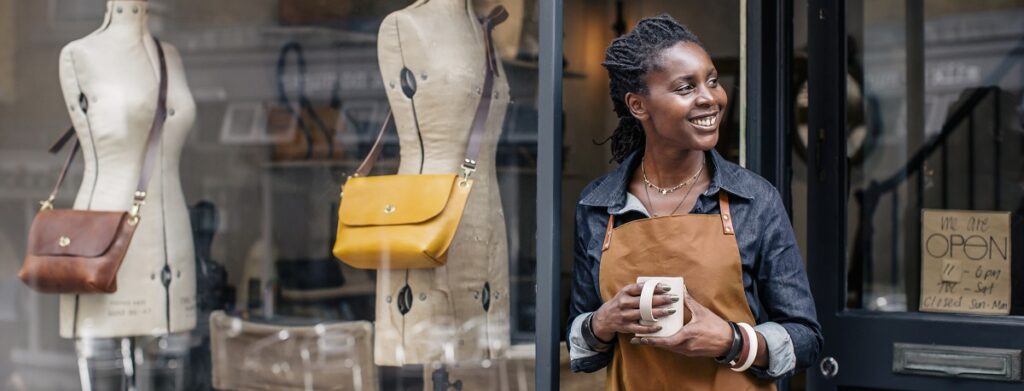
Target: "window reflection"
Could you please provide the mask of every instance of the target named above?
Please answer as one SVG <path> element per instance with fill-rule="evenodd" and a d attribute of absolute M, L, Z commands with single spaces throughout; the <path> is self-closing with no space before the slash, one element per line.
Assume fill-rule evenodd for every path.
<path fill-rule="evenodd" d="M 855 155 L 849 157 L 848 306 L 885 311 L 918 311 L 922 295 L 934 281 L 922 280 L 922 270 L 934 267 L 922 261 L 922 209 L 1011 212 L 1011 241 L 1020 242 L 1020 212 L 1024 202 L 1021 159 L 1022 145 L 1021 60 L 1019 53 L 1024 17 L 1024 2 L 1010 1 L 977 4 L 937 1 L 900 3 L 898 7 L 888 2 L 862 1 L 848 3 L 848 29 L 851 41 L 850 72 L 862 70 L 861 97 L 848 94 L 848 99 L 860 101 L 848 103 L 848 121 L 854 129 L 861 120 L 868 131 L 861 137 L 851 132 L 847 146 L 873 145 L 859 161 Z M 1015 273 L 1011 284 L 1013 302 L 1020 303 L 1022 279 Z M 1023 261 L 1015 254 L 1006 269 L 1018 270 Z M 1020 304 L 1014 304 L 1010 314 L 1021 314 Z"/>

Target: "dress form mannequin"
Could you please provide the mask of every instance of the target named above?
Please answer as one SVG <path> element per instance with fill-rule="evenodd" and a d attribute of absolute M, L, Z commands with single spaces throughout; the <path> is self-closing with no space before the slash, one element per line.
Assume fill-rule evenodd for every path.
<path fill-rule="evenodd" d="M 475 182 L 459 227 L 449 250 L 447 266 L 432 269 L 380 270 L 377 275 L 375 361 L 377 365 L 388 366 L 442 362 L 450 364 L 502 357 L 509 344 L 509 272 L 505 224 L 495 172 L 495 153 L 509 99 L 509 86 L 499 60 L 486 130 L 473 178 Z M 484 81 L 486 61 L 483 29 L 468 0 L 421 0 L 386 17 L 382 23 L 378 39 L 378 58 L 389 102 L 394 114 L 400 142 L 399 174 L 457 173 L 465 155 L 471 126 Z M 415 93 L 411 99 L 403 92 L 400 76 L 404 66 L 415 75 Z M 411 290 L 411 306 L 401 309 L 399 295 L 406 286 Z"/>
<path fill-rule="evenodd" d="M 75 338 L 83 390 L 125 389 L 130 390 L 181 389 L 189 341 L 187 333 L 196 323 L 194 250 L 190 224 L 178 173 L 178 159 L 187 134 L 195 119 L 195 105 L 186 82 L 180 56 L 175 48 L 162 42 L 166 58 L 168 83 L 166 119 L 139 224 L 117 276 L 118 291 L 108 295 L 62 295 L 60 299 L 60 332 L 62 337 Z M 155 43 L 147 28 L 147 3 L 143 1 L 109 1 L 103 25 L 91 34 L 68 44 L 61 52 L 59 68 L 63 94 L 81 146 L 85 171 L 73 208 L 95 210 L 128 210 L 139 174 L 158 94 L 159 62 Z"/>
<path fill-rule="evenodd" d="M 160 335 L 191 330 L 195 324 L 195 276 L 193 244 L 188 214 L 179 178 L 178 161 L 186 136 L 195 119 L 195 105 L 186 82 L 180 56 L 174 47 L 163 42 L 168 72 L 167 117 L 147 191 L 148 196 L 141 210 L 142 218 L 118 274 L 118 292 L 106 295 L 63 295 L 60 300 L 60 334 L 67 338 L 97 338 Z M 130 208 L 135 185 L 141 171 L 143 155 L 157 100 L 159 64 L 155 43 L 147 28 L 147 3 L 143 1 L 109 1 L 103 26 L 92 34 L 68 44 L 61 52 L 59 68 L 62 88 L 71 119 L 81 143 L 85 167 L 83 181 L 74 204 L 75 209 L 102 210 L 126 210 Z"/>

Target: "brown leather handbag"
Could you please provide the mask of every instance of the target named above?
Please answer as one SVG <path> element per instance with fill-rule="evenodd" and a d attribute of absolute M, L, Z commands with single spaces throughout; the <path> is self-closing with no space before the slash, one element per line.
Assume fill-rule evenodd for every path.
<path fill-rule="evenodd" d="M 167 74 L 164 53 L 159 41 L 154 39 L 159 56 L 160 73 L 158 103 L 148 138 L 142 170 L 130 211 L 101 211 L 62 209 L 54 209 L 52 203 L 80 146 L 77 139 L 71 153 L 66 160 L 54 188 L 47 199 L 41 202 L 41 209 L 34 219 L 28 237 L 27 255 L 17 276 L 30 288 L 43 293 L 85 294 L 90 293 L 111 293 L 117 290 L 116 276 L 140 220 L 139 212 L 145 200 L 147 183 L 156 159 L 156 153 L 166 115 Z M 75 133 L 71 127 L 50 150 L 51 154 L 58 152 Z"/>

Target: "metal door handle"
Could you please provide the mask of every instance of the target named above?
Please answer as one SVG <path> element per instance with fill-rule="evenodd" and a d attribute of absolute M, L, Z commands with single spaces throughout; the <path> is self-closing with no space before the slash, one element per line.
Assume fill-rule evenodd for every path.
<path fill-rule="evenodd" d="M 821 373 L 826 379 L 830 379 L 835 377 L 839 372 L 839 364 L 837 360 L 830 356 L 824 358 L 820 361 L 819 368 Z"/>

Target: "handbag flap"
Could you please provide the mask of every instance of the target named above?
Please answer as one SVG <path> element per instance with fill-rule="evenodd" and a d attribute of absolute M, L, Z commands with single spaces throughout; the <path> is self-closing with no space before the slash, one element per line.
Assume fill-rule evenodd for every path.
<path fill-rule="evenodd" d="M 347 226 L 379 226 L 412 224 L 426 221 L 438 215 L 446 208 L 457 174 L 428 174 L 426 175 L 391 175 L 367 177 L 350 177 L 344 186 L 343 195 L 339 209 L 339 222 Z"/>
<path fill-rule="evenodd" d="M 64 256 L 97 257 L 105 253 L 115 240 L 121 224 L 126 222 L 127 212 L 90 211 L 67 209 L 41 210 L 36 216 L 30 229 L 28 250 L 30 254 L 40 256 Z"/>

